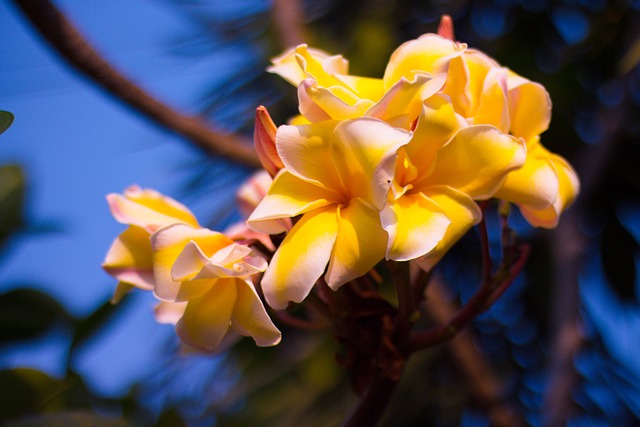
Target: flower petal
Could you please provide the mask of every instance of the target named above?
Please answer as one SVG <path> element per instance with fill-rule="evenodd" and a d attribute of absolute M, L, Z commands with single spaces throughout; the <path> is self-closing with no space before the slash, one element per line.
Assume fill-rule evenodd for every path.
<path fill-rule="evenodd" d="M 337 194 L 326 190 L 313 183 L 304 181 L 283 169 L 276 177 L 268 194 L 256 208 L 247 221 L 248 226 L 259 232 L 270 234 L 277 234 L 291 229 L 289 218 L 336 202 L 340 198 Z"/>
<path fill-rule="evenodd" d="M 208 352 L 212 352 L 216 350 L 229 330 L 232 316 L 237 297 L 237 287 L 234 279 L 214 279 L 207 293 L 198 298 L 190 300 L 182 317 L 177 324 L 176 330 L 180 338 L 189 345 Z"/>
<path fill-rule="evenodd" d="M 425 256 L 417 260 L 418 265 L 425 271 L 430 271 L 437 263 L 460 238 L 474 225 L 480 222 L 482 218 L 482 212 L 473 200 L 465 194 L 448 187 L 442 186 L 426 189 L 425 196 L 434 201 L 444 212 L 451 222 L 442 240 Z"/>
<path fill-rule="evenodd" d="M 178 258 L 191 241 L 195 241 L 204 254 L 212 254 L 234 242 L 222 234 L 206 229 L 195 229 L 183 224 L 173 224 L 157 230 L 151 237 L 151 244 L 153 252 L 154 277 L 156 284 L 154 293 L 159 299 L 167 301 L 183 301 L 193 298 L 206 290 L 204 286 L 209 280 L 200 281 L 196 280 L 188 282 L 182 281 L 186 279 L 181 277 L 181 281 L 177 281 L 173 279 L 172 270 Z M 183 274 L 188 267 L 176 266 Z M 204 261 L 195 259 L 195 263 L 204 263 Z"/>
<path fill-rule="evenodd" d="M 309 125 L 293 126 L 284 125 L 279 127 L 276 137 L 276 141 L 278 152 L 287 170 L 292 174 L 303 180 L 317 185 L 323 188 L 336 191 L 341 188 L 341 183 L 335 172 L 335 168 L 330 164 L 331 154 L 331 143 L 337 122 L 327 121 L 328 122 L 314 123 Z"/>
<path fill-rule="evenodd" d="M 460 55 L 466 48 L 466 44 L 455 42 L 434 34 L 425 34 L 417 39 L 407 42 L 402 45 L 392 54 L 384 74 L 384 80 L 386 87 L 391 87 L 403 77 L 412 80 L 416 74 L 422 74 L 427 73 L 434 77 L 440 74 L 446 74 L 451 59 Z"/>
<path fill-rule="evenodd" d="M 374 210 L 357 199 L 351 201 L 349 206 L 340 210 L 339 217 L 338 233 L 325 278 L 328 285 L 333 289 L 337 289 L 345 283 L 366 273 L 385 257 L 388 236 L 381 223 L 378 211 Z"/>
<path fill-rule="evenodd" d="M 526 157 L 526 148 L 523 141 L 502 133 L 493 127 L 485 125 L 469 126 L 460 130 L 449 143 L 438 152 L 433 173 L 420 183 L 415 183 L 414 188 L 418 189 L 430 185 L 446 185 L 465 193 L 474 199 L 486 199 L 492 197 L 502 184 L 507 173 L 522 166 Z"/>
<path fill-rule="evenodd" d="M 154 284 L 153 277 L 153 264 L 151 252 L 151 246 L 148 232 L 142 228 L 135 226 L 130 226 L 114 240 L 107 254 L 102 266 L 105 271 L 120 281 L 147 290 L 153 289 Z"/>
<path fill-rule="evenodd" d="M 318 86 L 316 82 L 312 79 L 306 79 L 299 85 L 298 90 L 299 107 L 300 113 L 313 123 L 332 119 L 337 120 L 344 120 L 358 117 L 363 115 L 375 103 L 367 99 L 362 99 L 355 94 L 349 89 L 342 86 L 332 86 L 328 88 Z"/>
<path fill-rule="evenodd" d="M 502 68 L 491 68 L 485 77 L 482 93 L 479 99 L 477 108 L 473 117 L 473 124 L 487 124 L 495 127 L 504 133 L 509 133 L 510 125 L 509 118 L 509 104 L 507 98 L 507 83 L 506 70 Z"/>
<path fill-rule="evenodd" d="M 171 324 L 175 325 L 180 319 L 183 316 L 188 303 L 186 302 L 175 303 L 175 302 L 160 301 L 154 308 L 155 319 L 158 323 L 165 324 Z"/>
<path fill-rule="evenodd" d="M 554 165 L 550 158 L 541 154 L 540 145 L 537 144 L 528 150 L 527 157 L 524 165 L 520 169 L 510 172 L 507 177 L 501 188 L 496 192 L 495 197 L 510 202 L 525 205 L 532 209 L 538 210 L 545 209 L 551 205 L 557 198 L 559 189 L 559 181 L 558 174 Z"/>
<path fill-rule="evenodd" d="M 171 223 L 182 222 L 196 227 L 198 224 L 195 218 L 188 208 L 178 202 L 151 189 L 142 189 L 136 186 L 132 186 L 125 190 L 124 196 L 117 194 L 109 194 L 107 198 L 112 214 L 117 221 L 124 224 L 135 225 L 146 229 L 151 232 L 160 227 Z"/>
<path fill-rule="evenodd" d="M 254 133 L 254 145 L 259 159 L 263 167 L 272 177 L 276 175 L 278 171 L 284 167 L 276 149 L 275 140 L 276 131 L 277 129 L 265 107 L 259 106 L 256 110 Z"/>
<path fill-rule="evenodd" d="M 298 222 L 287 235 L 272 259 L 268 268 L 262 280 L 262 286 L 265 297 L 270 306 L 276 309 L 285 309 L 289 301 L 300 302 L 306 297 L 315 283 L 324 271 L 329 260 L 334 243 L 338 233 L 337 205 L 331 205 L 304 214 Z"/>
<path fill-rule="evenodd" d="M 331 71 L 342 71 L 347 72 L 346 68 L 346 60 L 342 64 L 334 58 L 332 60 L 329 54 L 318 49 L 308 48 L 306 44 L 303 44 L 291 49 L 272 59 L 272 66 L 268 67 L 267 71 L 273 73 L 278 74 L 293 85 L 298 86 L 302 80 L 308 77 L 305 68 L 300 65 L 299 52 L 306 51 L 308 57 L 315 58 L 315 61 L 323 61 L 328 60 Z"/>
<path fill-rule="evenodd" d="M 433 249 L 443 237 L 451 222 L 439 206 L 421 193 L 408 193 L 396 200 L 388 203 L 381 213 L 382 225 L 389 235 L 389 243 L 386 254 L 386 258 L 401 261 L 413 259 L 424 255 Z"/>
<path fill-rule="evenodd" d="M 552 103 L 549 95 L 543 86 L 537 83 L 529 81 L 512 73 L 509 77 L 507 81 L 509 91 L 508 96 L 510 119 L 510 130 L 513 135 L 528 140 L 542 133 L 547 130 L 550 122 Z"/>
<path fill-rule="evenodd" d="M 232 326 L 239 334 L 252 337 L 258 346 L 272 346 L 278 344 L 281 339 L 281 333 L 273 323 L 269 317 L 259 297 L 250 281 L 240 279 L 236 279 L 237 297 L 231 320 Z"/>
<path fill-rule="evenodd" d="M 347 197 L 351 199 L 358 198 L 381 210 L 393 177 L 398 148 L 408 143 L 411 138 L 412 134 L 397 128 L 392 127 L 386 123 L 374 118 L 363 117 L 358 119 L 340 122 L 336 127 L 332 146 L 331 159 L 346 190 Z"/>
<path fill-rule="evenodd" d="M 580 188 L 580 183 L 576 172 L 566 160 L 560 156 L 549 153 L 549 157 L 553 163 L 558 174 L 559 182 L 559 190 L 557 198 L 551 206 L 547 208 L 539 210 L 533 209 L 529 206 L 525 205 L 519 205 L 521 212 L 528 222 L 534 226 L 541 227 L 549 229 L 557 226 L 560 214 L 570 206 L 578 195 Z"/>

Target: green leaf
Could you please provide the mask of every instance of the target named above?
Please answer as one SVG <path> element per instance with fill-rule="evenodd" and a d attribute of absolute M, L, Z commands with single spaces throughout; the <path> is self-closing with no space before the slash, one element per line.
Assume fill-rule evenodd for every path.
<path fill-rule="evenodd" d="M 6 165 L 0 167 L 0 244 L 6 239 L 11 232 L 19 228 L 23 224 L 22 213 L 22 209 L 25 191 L 25 179 L 21 168 L 16 165 Z"/>
<path fill-rule="evenodd" d="M 0 343 L 5 344 L 11 342 L 35 338 L 45 333 L 53 326 L 62 322 L 70 322 L 71 317 L 57 301 L 45 293 L 29 289 L 16 289 L 0 295 Z"/>
<path fill-rule="evenodd" d="M 14 120 L 14 115 L 11 113 L 6 111 L 0 110 L 0 135 L 10 127 Z"/>

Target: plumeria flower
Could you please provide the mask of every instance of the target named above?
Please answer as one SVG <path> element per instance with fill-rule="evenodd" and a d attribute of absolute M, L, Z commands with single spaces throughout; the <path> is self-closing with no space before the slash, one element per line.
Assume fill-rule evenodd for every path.
<path fill-rule="evenodd" d="M 358 119 L 338 122 L 330 121 L 298 126 L 281 126 L 276 133 L 277 151 L 285 167 L 278 173 L 268 193 L 249 218 L 248 225 L 257 231 L 274 234 L 286 231 L 280 222 L 284 218 L 300 217 L 288 233 L 272 259 L 262 281 L 262 287 L 267 301 L 273 308 L 284 309 L 289 301 L 300 302 L 307 296 L 313 286 L 326 269 L 325 281 L 335 290 L 345 283 L 366 273 L 385 256 L 388 237 L 380 222 L 379 211 L 383 208 L 393 177 L 397 149 L 410 141 L 411 133 L 393 127 L 377 119 L 364 117 Z"/>
<path fill-rule="evenodd" d="M 426 101 L 415 132 L 410 142 L 399 150 L 393 189 L 381 214 L 383 225 L 389 234 L 389 245 L 386 258 L 403 261 L 419 258 L 419 263 L 427 272 L 464 233 L 481 219 L 481 213 L 474 200 L 482 200 L 491 198 L 504 181 L 509 172 L 522 166 L 525 161 L 526 149 L 523 141 L 503 133 L 493 126 L 483 125 L 467 126 L 453 110 L 452 104 L 445 95 L 437 95 Z"/>
<path fill-rule="evenodd" d="M 151 189 L 142 189 L 137 186 L 131 186 L 125 190 L 123 195 L 117 194 L 108 194 L 107 199 L 112 214 L 117 221 L 130 226 L 114 240 L 102 265 L 105 271 L 116 278 L 119 282 L 112 300 L 116 304 L 134 286 L 148 291 L 154 289 L 153 268 L 150 240 L 150 235 L 162 226 L 175 223 L 183 223 L 195 227 L 199 226 L 197 220 L 188 208 L 178 202 Z"/>
<path fill-rule="evenodd" d="M 410 129 L 421 111 L 422 100 L 426 99 L 441 89 L 445 82 L 449 61 L 458 56 L 466 49 L 466 45 L 454 42 L 433 34 L 429 34 L 420 38 L 420 47 L 427 46 L 428 50 L 423 50 L 417 62 L 413 63 L 406 61 L 398 51 L 392 55 L 383 78 L 379 79 L 348 75 L 348 62 L 341 56 L 332 56 L 303 44 L 274 59 L 273 64 L 268 70 L 280 75 L 298 88 L 299 108 L 302 115 L 310 122 L 318 122 L 331 119 L 342 120 L 366 116 L 379 118 L 397 127 Z M 404 51 L 416 49 L 415 43 L 410 42 L 401 47 Z"/>
<path fill-rule="evenodd" d="M 267 263 L 264 259 L 253 254 L 249 247 L 235 243 L 223 234 L 202 228 L 193 228 L 184 224 L 172 224 L 157 230 L 151 237 L 155 283 L 154 294 L 161 300 L 182 306 L 173 305 L 161 307 L 160 312 L 168 322 L 177 319 L 176 330 L 182 341 L 191 346 L 207 352 L 216 351 L 230 333 L 237 333 L 244 336 L 251 336 L 258 346 L 271 346 L 280 343 L 281 334 L 269 317 L 253 285 L 251 277 L 266 270 Z"/>

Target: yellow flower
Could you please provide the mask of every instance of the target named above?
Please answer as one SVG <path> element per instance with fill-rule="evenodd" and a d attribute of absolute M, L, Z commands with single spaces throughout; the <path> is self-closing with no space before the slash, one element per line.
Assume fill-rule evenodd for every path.
<path fill-rule="evenodd" d="M 481 219 L 481 213 L 474 200 L 489 199 L 502 184 L 508 172 L 520 167 L 525 162 L 526 150 L 523 141 L 502 133 L 493 126 L 483 125 L 467 126 L 453 110 L 452 105 L 447 96 L 437 95 L 426 101 L 415 132 L 410 142 L 399 150 L 393 189 L 381 214 L 383 226 L 389 234 L 389 245 L 386 258 L 403 261 L 420 257 L 419 264 L 426 270 L 430 270 L 444 254 L 467 230 Z"/>
<path fill-rule="evenodd" d="M 258 231 L 273 234 L 285 232 L 279 220 L 301 215 L 276 252 L 262 281 L 262 287 L 267 301 L 273 308 L 284 309 L 289 301 L 300 302 L 306 297 L 315 283 L 327 268 L 325 280 L 335 290 L 345 283 L 368 272 L 385 255 L 388 239 L 380 221 L 379 212 L 384 205 L 393 176 L 397 149 L 409 141 L 412 134 L 390 126 L 379 120 L 365 117 L 341 122 L 330 121 L 298 126 L 282 126 L 277 130 L 276 141 L 277 149 L 285 168 L 278 173 L 267 195 L 248 219 L 249 226 Z"/>
<path fill-rule="evenodd" d="M 497 191 L 495 197 L 517 204 L 525 217 L 532 225 L 548 228 L 556 227 L 560 214 L 573 202 L 579 191 L 579 180 L 572 166 L 563 158 L 546 150 L 540 143 L 540 134 L 547 130 L 551 117 L 551 101 L 549 95 L 542 85 L 532 82 L 501 66 L 483 53 L 469 48 L 460 56 L 451 60 L 448 79 L 443 91 L 450 96 L 456 112 L 465 118 L 468 123 L 492 125 L 504 132 L 523 139 L 527 145 L 527 159 L 523 167 L 510 173 L 501 189 Z"/>
<path fill-rule="evenodd" d="M 383 78 L 379 79 L 348 75 L 348 62 L 340 56 L 330 56 L 324 52 L 301 45 L 274 59 L 269 71 L 280 75 L 298 88 L 299 110 L 308 122 L 318 122 L 331 119 L 338 120 L 351 119 L 364 116 L 376 117 L 398 127 L 410 130 L 420 113 L 422 101 L 440 90 L 445 82 L 449 61 L 463 52 L 467 45 L 453 42 L 433 34 L 427 34 L 417 40 L 405 44 L 393 54 Z M 412 51 L 422 48 L 421 55 L 414 61 L 404 60 L 403 51 Z M 296 119 L 296 123 L 301 123 L 301 119 Z"/>
<path fill-rule="evenodd" d="M 175 223 L 182 223 L 198 227 L 198 222 L 191 212 L 182 204 L 151 189 L 142 189 L 137 186 L 131 186 L 125 190 L 124 195 L 114 194 L 108 194 L 107 199 L 112 214 L 117 221 L 130 226 L 114 240 L 102 265 L 105 271 L 116 278 L 119 282 L 112 300 L 116 304 L 133 286 L 150 291 L 154 286 L 152 256 L 149 238 L 154 231 L 163 226 Z"/>
<path fill-rule="evenodd" d="M 180 316 L 175 328 L 182 341 L 193 347 L 209 352 L 216 351 L 228 335 L 234 331 L 243 336 L 251 336 L 258 346 L 269 346 L 278 344 L 282 336 L 269 317 L 251 281 L 251 276 L 264 271 L 268 265 L 264 259 L 254 255 L 249 247 L 237 244 L 223 234 L 202 228 L 196 229 L 184 224 L 172 224 L 157 230 L 151 237 L 155 283 L 154 294 L 161 300 L 176 303 L 187 303 L 183 306 L 171 306 L 164 312 L 166 321 L 171 321 L 171 314 L 173 309 L 173 320 Z"/>

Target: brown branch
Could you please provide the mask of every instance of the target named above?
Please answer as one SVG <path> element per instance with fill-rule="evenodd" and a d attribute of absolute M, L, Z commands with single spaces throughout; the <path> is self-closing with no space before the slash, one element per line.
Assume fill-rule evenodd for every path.
<path fill-rule="evenodd" d="M 281 47 L 285 49 L 296 46 L 306 41 L 306 34 L 304 26 L 304 15 L 300 0 L 273 0 L 272 9 L 272 21 L 277 32 Z"/>
<path fill-rule="evenodd" d="M 230 134 L 224 134 L 214 131 L 199 117 L 183 115 L 152 96 L 131 81 L 112 66 L 87 42 L 83 36 L 63 14 L 49 0 L 14 0 L 15 4 L 22 10 L 44 37 L 72 67 L 99 85 L 103 90 L 155 123 L 181 136 L 208 153 L 225 156 L 248 166 L 259 167 L 259 162 L 252 145 L 249 141 Z"/>

